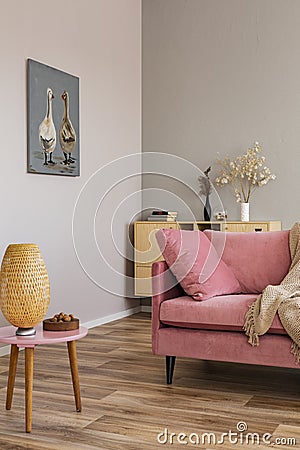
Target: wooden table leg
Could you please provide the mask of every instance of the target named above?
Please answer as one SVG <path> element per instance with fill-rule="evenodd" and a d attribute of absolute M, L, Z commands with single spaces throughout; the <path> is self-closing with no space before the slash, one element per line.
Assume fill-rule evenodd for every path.
<path fill-rule="evenodd" d="M 19 349 L 16 344 L 12 344 L 11 346 L 10 355 L 9 370 L 7 387 L 6 406 L 6 410 L 10 410 L 11 408 L 13 395 L 15 380 L 17 365 L 18 359 Z"/>
<path fill-rule="evenodd" d="M 26 430 L 27 434 L 31 432 L 32 424 L 32 399 L 33 379 L 34 357 L 34 347 L 26 347 L 25 350 L 25 412 Z"/>
<path fill-rule="evenodd" d="M 69 358 L 72 378 L 74 394 L 76 407 L 76 412 L 80 412 L 82 408 L 81 402 L 80 389 L 78 371 L 78 365 L 76 349 L 76 342 L 75 340 L 73 341 L 69 341 L 67 342 Z"/>

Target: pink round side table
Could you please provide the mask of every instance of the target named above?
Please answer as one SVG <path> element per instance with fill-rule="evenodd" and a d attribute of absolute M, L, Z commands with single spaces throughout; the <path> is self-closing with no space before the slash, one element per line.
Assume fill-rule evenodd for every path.
<path fill-rule="evenodd" d="M 80 412 L 82 407 L 81 404 L 80 387 L 78 373 L 78 365 L 76 349 L 76 341 L 86 336 L 88 332 L 87 328 L 83 327 L 72 331 L 62 332 L 44 331 L 41 323 L 36 329 L 36 335 L 32 336 L 15 336 L 16 328 L 12 326 L 0 328 L 0 342 L 11 345 L 9 369 L 7 388 L 6 405 L 7 410 L 11 409 L 15 379 L 18 358 L 19 348 L 25 348 L 25 424 L 26 432 L 31 432 L 32 426 L 32 400 L 33 378 L 34 356 L 34 349 L 36 345 L 55 344 L 66 342 L 67 344 L 71 373 L 75 401 L 77 413 Z"/>

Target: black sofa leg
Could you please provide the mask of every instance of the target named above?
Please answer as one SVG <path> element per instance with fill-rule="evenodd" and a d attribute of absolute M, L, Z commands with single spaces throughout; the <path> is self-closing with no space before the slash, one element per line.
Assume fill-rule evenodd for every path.
<path fill-rule="evenodd" d="M 167 384 L 172 384 L 172 381 L 174 369 L 175 364 L 176 356 L 168 356 L 167 354 L 166 359 L 166 370 Z"/>

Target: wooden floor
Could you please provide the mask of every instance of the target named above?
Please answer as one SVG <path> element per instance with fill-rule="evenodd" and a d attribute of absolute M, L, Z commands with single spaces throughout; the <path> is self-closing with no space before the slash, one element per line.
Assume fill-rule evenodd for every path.
<path fill-rule="evenodd" d="M 236 449 L 300 449 L 300 371 L 193 360 L 177 359 L 172 386 L 165 385 L 164 358 L 151 355 L 151 328 L 150 315 L 144 312 L 136 315 L 92 329 L 87 337 L 77 344 L 83 408 L 82 413 L 76 413 L 69 370 L 66 345 L 39 347 L 35 349 L 35 367 L 33 401 L 33 429 L 31 434 L 24 433 L 24 352 L 20 353 L 13 404 L 10 411 L 5 411 L 5 402 L 8 360 L 7 356 L 0 358 L 0 450 L 42 449 L 61 450 L 91 449 L 118 450 L 146 450 L 156 448 L 194 448 L 223 450 Z M 248 445 L 244 443 L 234 444 L 225 439 L 223 444 L 196 444 L 196 438 L 206 432 L 216 433 L 218 440 L 223 432 L 237 432 L 236 426 L 239 421 L 247 422 L 248 432 L 269 433 L 276 437 L 296 438 L 297 445 Z M 158 443 L 157 436 L 166 429 L 168 430 L 168 441 L 165 445 Z M 183 433 L 193 442 L 185 445 L 176 442 L 179 433 Z M 170 445 L 170 433 L 175 433 L 174 443 Z M 164 433 L 159 440 L 164 441 Z"/>

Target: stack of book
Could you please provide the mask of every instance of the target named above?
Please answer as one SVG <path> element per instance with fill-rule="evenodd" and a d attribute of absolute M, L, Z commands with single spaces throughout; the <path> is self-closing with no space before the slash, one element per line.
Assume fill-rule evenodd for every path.
<path fill-rule="evenodd" d="M 151 212 L 153 213 L 148 217 L 148 221 L 163 221 L 161 222 L 170 221 L 175 222 L 177 219 L 178 212 L 162 210 L 156 210 Z"/>

